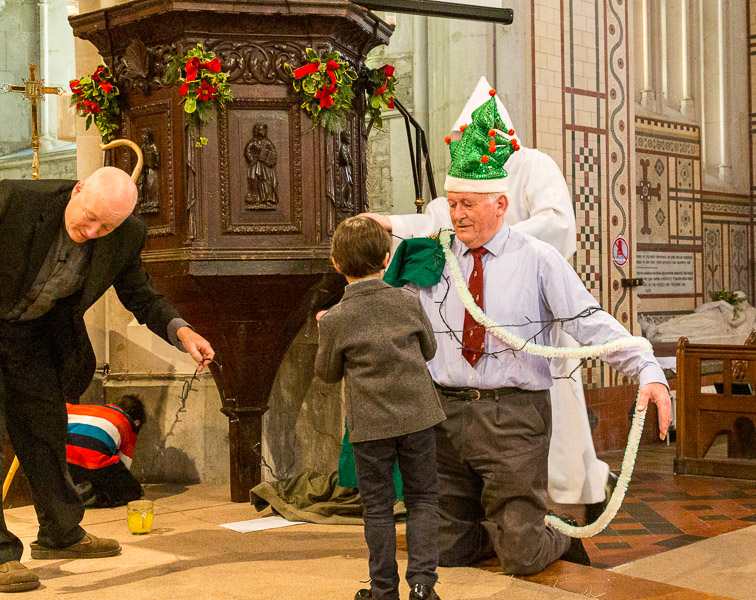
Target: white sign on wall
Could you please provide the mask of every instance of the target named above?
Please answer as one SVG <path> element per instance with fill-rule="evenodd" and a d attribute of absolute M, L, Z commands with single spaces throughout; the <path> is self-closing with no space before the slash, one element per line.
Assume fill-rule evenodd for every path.
<path fill-rule="evenodd" d="M 636 276 L 644 280 L 644 284 L 638 288 L 638 295 L 654 294 L 671 295 L 695 293 L 694 276 L 694 253 L 682 252 L 647 252 L 637 252 Z"/>

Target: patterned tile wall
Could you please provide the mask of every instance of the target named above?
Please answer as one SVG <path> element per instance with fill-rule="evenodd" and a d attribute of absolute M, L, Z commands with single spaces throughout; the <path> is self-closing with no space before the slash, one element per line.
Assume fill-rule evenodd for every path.
<path fill-rule="evenodd" d="M 635 178 L 634 187 L 636 212 L 636 254 L 638 261 L 637 275 L 646 282 L 638 291 L 639 313 L 651 321 L 660 322 L 676 314 L 690 312 L 704 301 L 702 255 L 703 233 L 702 228 L 700 128 L 694 125 L 638 116 L 635 120 Z"/>
<path fill-rule="evenodd" d="M 748 196 L 704 191 L 702 204 L 703 234 L 703 285 L 704 301 L 708 301 L 710 292 L 722 290 L 740 290 L 748 293 L 750 285 L 748 251 L 752 246 L 750 221 L 751 215 L 751 208 Z"/>
<path fill-rule="evenodd" d="M 632 244 L 630 195 L 632 122 L 628 65 L 628 6 L 625 0 L 532 0 L 533 96 L 534 113 L 533 118 L 534 146 L 551 155 L 562 168 L 574 198 L 578 235 L 578 248 L 574 263 L 587 287 L 603 307 L 630 329 L 634 329 L 632 297 L 620 287 L 620 278 L 632 276 L 629 269 L 616 267 L 611 260 L 611 243 L 620 234 Z M 590 387 L 600 387 L 623 382 L 600 361 L 590 361 L 583 371 L 584 383 Z"/>

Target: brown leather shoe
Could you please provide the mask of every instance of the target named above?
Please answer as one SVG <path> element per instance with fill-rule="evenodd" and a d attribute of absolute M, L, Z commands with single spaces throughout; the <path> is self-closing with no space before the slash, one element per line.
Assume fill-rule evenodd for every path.
<path fill-rule="evenodd" d="M 27 568 L 18 561 L 10 561 L 0 564 L 0 592 L 20 592 L 38 588 L 40 585 L 39 577 L 32 571 Z"/>
<path fill-rule="evenodd" d="M 101 558 L 115 556 L 119 554 L 121 550 L 120 544 L 115 539 L 100 538 L 88 533 L 77 543 L 60 549 L 47 547 L 42 545 L 35 541 L 30 544 L 31 550 L 31 557 L 34 559 L 64 559 L 87 558 Z"/>

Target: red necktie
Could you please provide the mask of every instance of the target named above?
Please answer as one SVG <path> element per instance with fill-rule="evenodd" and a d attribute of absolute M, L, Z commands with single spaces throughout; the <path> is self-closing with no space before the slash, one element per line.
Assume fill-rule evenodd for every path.
<path fill-rule="evenodd" d="M 463 347 L 462 354 L 467 361 L 474 367 L 482 356 L 484 350 L 485 330 L 483 326 L 476 322 L 470 313 L 465 309 L 463 337 Z M 488 252 L 484 247 L 469 250 L 474 257 L 474 266 L 468 282 L 468 288 L 472 297 L 478 306 L 483 310 L 483 273 L 482 256 Z"/>

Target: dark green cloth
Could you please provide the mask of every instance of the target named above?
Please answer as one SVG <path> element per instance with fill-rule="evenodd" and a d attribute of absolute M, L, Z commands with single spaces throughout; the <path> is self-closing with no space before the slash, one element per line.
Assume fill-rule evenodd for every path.
<path fill-rule="evenodd" d="M 312 471 L 305 471 L 294 477 L 276 482 L 262 482 L 251 490 L 252 505 L 259 511 L 264 510 L 268 505 L 287 520 L 294 521 L 303 521 L 321 524 L 363 524 L 361 498 L 357 489 L 340 487 L 337 483 L 337 472 L 325 476 Z M 402 517 L 407 513 L 403 503 L 397 502 L 394 508 L 394 517 Z"/>
<path fill-rule="evenodd" d="M 347 488 L 358 488 L 355 463 L 353 450 L 353 446 L 349 439 L 349 432 L 345 421 L 345 430 L 342 442 L 339 460 L 338 477 L 338 485 Z M 401 475 L 398 466 L 398 462 L 394 462 L 394 482 L 397 500 L 403 500 L 403 485 Z"/>
<path fill-rule="evenodd" d="M 390 264 L 383 278 L 385 282 L 395 287 L 399 287 L 411 282 L 419 287 L 426 287 L 436 285 L 440 280 L 445 264 L 445 259 L 439 238 L 433 237 L 414 238 L 403 240 L 398 247 Z"/>

